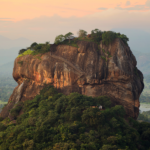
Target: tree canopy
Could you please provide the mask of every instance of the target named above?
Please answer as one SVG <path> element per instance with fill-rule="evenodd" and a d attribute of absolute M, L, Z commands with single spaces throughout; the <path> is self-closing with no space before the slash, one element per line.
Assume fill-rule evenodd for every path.
<path fill-rule="evenodd" d="M 64 41 L 65 40 L 65 36 L 61 34 L 61 35 L 56 36 L 54 43 L 57 44 L 58 44 Z"/>
<path fill-rule="evenodd" d="M 94 98 L 85 96 L 78 93 L 72 93 L 67 96 L 57 92 L 57 90 L 51 85 L 47 85 L 34 99 L 23 102 L 16 103 L 15 107 L 9 113 L 14 116 L 17 120 L 15 124 L 9 120 L 9 118 L 4 119 L 0 118 L 0 149 L 3 150 L 106 150 L 110 149 L 117 150 L 119 149 L 124 150 L 149 150 L 150 146 L 150 123 L 140 123 L 136 121 L 129 117 L 127 122 L 124 118 L 126 113 L 122 105 L 117 105 L 112 107 L 109 97 L 105 96 L 96 97 Z M 99 105 L 103 106 L 103 110 L 99 109 Z M 21 110 L 25 113 L 19 115 Z"/>
<path fill-rule="evenodd" d="M 81 30 L 81 29 L 77 32 L 78 36 L 79 37 L 83 37 L 87 36 L 87 32 L 85 30 Z"/>
<path fill-rule="evenodd" d="M 70 39 L 74 37 L 73 34 L 74 33 L 68 32 L 69 33 L 65 34 L 64 38 L 65 36 L 65 39 L 69 39 L 69 43 L 70 41 Z"/>

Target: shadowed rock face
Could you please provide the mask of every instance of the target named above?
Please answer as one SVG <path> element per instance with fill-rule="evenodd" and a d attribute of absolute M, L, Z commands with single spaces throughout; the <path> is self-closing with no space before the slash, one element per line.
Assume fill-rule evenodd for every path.
<path fill-rule="evenodd" d="M 58 89 L 65 94 L 68 94 L 72 92 L 78 92 L 85 95 L 94 97 L 99 96 L 106 95 L 110 97 L 114 105 L 123 105 L 128 115 L 136 119 L 138 117 L 140 104 L 139 101 L 139 97 L 144 87 L 143 80 L 143 74 L 136 68 L 137 62 L 129 47 L 122 42 L 118 37 L 113 43 L 108 46 L 103 45 L 100 41 L 100 50 L 98 49 L 98 45 L 94 43 L 85 41 L 81 41 L 77 43 L 79 48 L 74 47 L 66 45 L 51 45 L 51 52 L 46 53 L 41 56 L 41 60 L 35 56 L 27 55 L 22 57 L 16 58 L 14 64 L 13 75 L 14 79 L 18 82 L 18 86 L 14 89 L 13 93 L 10 98 L 7 105 L 2 111 L 0 115 L 4 118 L 8 116 L 11 118 L 11 116 L 8 111 L 13 108 L 15 103 L 19 101 L 23 101 L 27 100 L 32 99 L 38 94 L 43 87 L 45 83 L 51 83 Z M 23 61 L 22 65 L 17 62 Z M 104 53 L 102 49 L 106 50 Z M 109 51 L 109 54 L 105 53 Z M 106 59 L 105 61 L 104 56 Z"/>

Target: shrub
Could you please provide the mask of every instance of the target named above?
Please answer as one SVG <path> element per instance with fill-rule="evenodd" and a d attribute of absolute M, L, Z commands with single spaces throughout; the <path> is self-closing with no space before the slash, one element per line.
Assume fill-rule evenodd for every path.
<path fill-rule="evenodd" d="M 2 123 L 0 123 L 0 132 L 5 130 L 7 128 L 6 125 L 5 125 Z"/>
<path fill-rule="evenodd" d="M 20 57 L 26 55 L 33 55 L 42 54 L 50 51 L 50 45 L 47 41 L 45 44 L 37 44 L 35 41 L 32 45 L 31 43 L 31 47 L 28 47 L 30 48 L 19 55 L 17 56 Z"/>
<path fill-rule="evenodd" d="M 115 32 L 111 31 L 104 31 L 104 33 L 102 35 L 102 40 L 103 44 L 105 44 L 107 46 L 113 42 L 116 37 L 117 37 Z"/>
<path fill-rule="evenodd" d="M 35 46 L 34 46 L 32 55 L 35 55 L 41 53 L 42 54 L 50 51 L 50 46 L 47 42 L 46 44 L 39 44 Z"/>
<path fill-rule="evenodd" d="M 30 47 L 33 48 L 37 45 L 39 45 L 35 42 L 33 43 L 32 43 Z"/>
<path fill-rule="evenodd" d="M 15 108 L 11 109 L 10 113 L 11 113 L 12 116 L 16 119 L 19 113 L 23 106 L 23 102 L 19 102 L 13 107 Z"/>
<path fill-rule="evenodd" d="M 5 119 L 2 117 L 0 117 L 0 121 L 3 121 Z"/>
<path fill-rule="evenodd" d="M 25 52 L 27 49 L 23 49 L 19 50 L 19 54 L 18 52 L 19 55 Z"/>
<path fill-rule="evenodd" d="M 31 55 L 33 51 L 32 51 L 29 49 L 25 51 L 21 54 L 17 56 L 20 57 L 27 55 Z"/>
<path fill-rule="evenodd" d="M 95 40 L 93 41 L 100 42 L 102 39 L 102 34 L 103 32 L 101 30 L 97 29 L 93 30 L 91 32 L 91 38 Z"/>
<path fill-rule="evenodd" d="M 117 34 L 117 37 L 120 37 L 123 41 L 126 45 L 128 40 L 129 42 L 129 39 L 126 35 L 122 34 L 118 33 L 120 34 Z"/>

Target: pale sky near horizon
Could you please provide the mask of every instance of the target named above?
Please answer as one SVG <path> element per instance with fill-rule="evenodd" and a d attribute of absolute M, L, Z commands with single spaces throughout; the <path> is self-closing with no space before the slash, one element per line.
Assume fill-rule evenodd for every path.
<path fill-rule="evenodd" d="M 53 42 L 55 37 L 60 34 L 64 34 L 68 32 L 73 32 L 76 36 L 79 29 L 83 29 L 89 32 L 94 29 L 97 28 L 101 30 L 109 30 L 112 28 L 134 28 L 144 30 L 150 33 L 150 0 L 113 0 L 115 1 L 109 0 L 57 0 L 53 1 L 47 0 L 0 0 L 0 35 L 13 39 L 15 39 L 20 37 L 24 37 L 33 41 L 42 42 L 51 40 Z"/>

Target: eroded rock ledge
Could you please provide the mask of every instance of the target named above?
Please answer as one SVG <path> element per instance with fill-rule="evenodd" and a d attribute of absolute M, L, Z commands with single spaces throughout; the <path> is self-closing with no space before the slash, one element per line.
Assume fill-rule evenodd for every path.
<path fill-rule="evenodd" d="M 74 47 L 66 45 L 51 45 L 51 52 L 46 53 L 42 55 L 40 60 L 39 58 L 31 55 L 27 55 L 22 57 L 16 58 L 14 63 L 13 76 L 17 83 L 18 81 L 18 86 L 14 90 L 7 104 L 0 114 L 3 118 L 10 116 L 9 111 L 13 108 L 15 103 L 19 101 L 23 101 L 27 100 L 32 99 L 38 94 L 43 87 L 44 83 L 51 83 L 58 89 L 65 94 L 68 94 L 72 92 L 78 92 L 85 95 L 96 97 L 94 96 L 108 95 L 111 99 L 114 105 L 118 104 L 123 105 L 128 115 L 136 119 L 138 117 L 140 104 L 139 101 L 139 97 L 144 87 L 143 80 L 143 74 L 136 68 L 137 62 L 129 47 L 122 42 L 118 37 L 113 43 L 108 46 L 103 45 L 100 41 L 100 50 L 98 49 L 98 45 L 91 42 L 81 41 L 77 43 L 79 48 Z M 105 53 L 104 53 L 102 49 L 109 53 L 110 57 Z M 22 61 L 22 65 L 18 63 Z M 105 57 L 107 61 L 103 58 Z"/>

